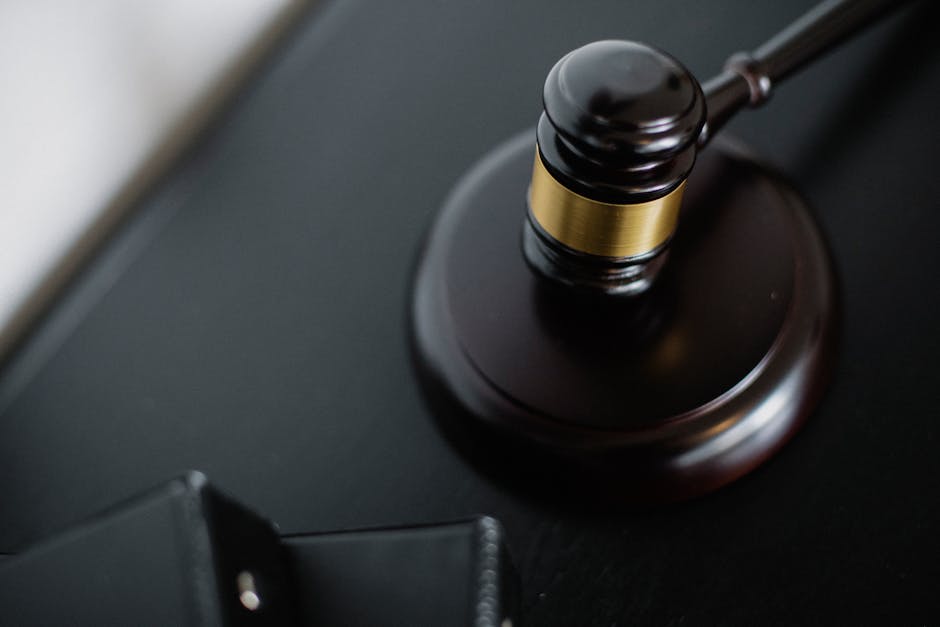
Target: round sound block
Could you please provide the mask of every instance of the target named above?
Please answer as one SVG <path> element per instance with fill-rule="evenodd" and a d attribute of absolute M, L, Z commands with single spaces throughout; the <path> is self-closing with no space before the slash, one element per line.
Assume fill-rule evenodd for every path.
<path fill-rule="evenodd" d="M 630 499 L 676 500 L 708 492 L 741 476 L 768 458 L 797 430 L 819 401 L 832 367 L 838 307 L 831 259 L 805 203 L 786 182 L 731 144 L 717 142 L 704 151 L 690 176 L 678 229 L 657 282 L 644 294 L 618 298 L 558 285 L 539 276 L 526 265 L 522 251 L 523 225 L 534 151 L 534 133 L 526 133 L 490 154 L 468 173 L 445 204 L 427 238 L 415 276 L 412 318 L 414 354 L 436 415 L 472 459 L 516 475 L 520 467 L 537 478 L 547 472 Z"/>

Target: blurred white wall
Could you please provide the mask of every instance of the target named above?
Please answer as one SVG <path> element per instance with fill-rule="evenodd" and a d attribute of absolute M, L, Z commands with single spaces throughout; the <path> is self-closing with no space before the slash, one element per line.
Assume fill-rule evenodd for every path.
<path fill-rule="evenodd" d="M 122 210 L 121 196 L 139 185 L 182 147 L 246 64 L 279 33 L 303 0 L 3 0 L 0 4 L 0 356 L 63 281 L 74 264 Z"/>

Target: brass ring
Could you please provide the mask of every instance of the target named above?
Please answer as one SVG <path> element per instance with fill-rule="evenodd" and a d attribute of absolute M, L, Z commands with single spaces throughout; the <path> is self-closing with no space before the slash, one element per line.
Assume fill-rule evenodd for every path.
<path fill-rule="evenodd" d="M 596 201 L 573 192 L 556 180 L 547 170 L 537 148 L 529 195 L 529 206 L 532 216 L 546 233 L 570 248 L 584 253 L 607 257 L 635 257 L 651 252 L 666 242 L 675 230 L 682 197 L 686 181 L 682 182 L 676 189 L 656 200 L 634 204 L 615 204 Z"/>

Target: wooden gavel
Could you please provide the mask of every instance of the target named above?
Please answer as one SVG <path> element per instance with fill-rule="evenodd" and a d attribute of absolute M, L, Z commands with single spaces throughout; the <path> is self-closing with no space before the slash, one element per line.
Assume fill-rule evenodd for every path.
<path fill-rule="evenodd" d="M 611 40 L 591 43 L 566 54 L 549 72 L 544 89 L 544 110 L 537 127 L 537 150 L 529 197 L 524 239 L 526 257 L 531 267 L 551 280 L 581 287 L 596 288 L 610 294 L 635 294 L 648 288 L 662 264 L 677 225 L 683 192 L 698 152 L 738 110 L 763 104 L 778 83 L 899 3 L 882 0 L 831 0 L 820 5 L 751 53 L 737 53 L 729 58 L 722 73 L 701 85 L 673 56 L 641 43 Z"/>
<path fill-rule="evenodd" d="M 623 41 L 598 41 L 572 51 L 553 66 L 545 83 L 533 168 L 532 132 L 527 132 L 493 150 L 459 182 L 430 232 L 417 268 L 412 316 L 416 360 L 440 420 L 481 428 L 482 443 L 470 448 L 500 456 L 550 459 L 523 465 L 556 471 L 579 487 L 608 485 L 616 495 L 673 500 L 707 492 L 745 474 L 775 453 L 806 421 L 825 389 L 835 361 L 839 302 L 833 263 L 812 211 L 786 179 L 723 138 L 701 151 L 736 111 L 765 102 L 775 84 L 894 6 L 886 0 L 827 1 L 749 55 L 733 54 L 722 73 L 702 86 L 675 58 L 646 45 Z M 501 439 L 519 446 L 521 452 L 495 453 Z"/>

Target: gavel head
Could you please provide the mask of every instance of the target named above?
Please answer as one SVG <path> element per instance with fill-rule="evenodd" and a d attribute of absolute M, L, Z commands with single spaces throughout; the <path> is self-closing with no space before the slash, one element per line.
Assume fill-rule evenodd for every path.
<path fill-rule="evenodd" d="M 635 294 L 648 288 L 664 261 L 669 242 L 675 230 L 684 186 L 695 160 L 697 142 L 706 120 L 705 102 L 701 87 L 689 71 L 669 55 L 640 43 L 610 40 L 592 43 L 568 53 L 551 68 L 544 87 L 544 111 L 537 126 L 537 149 L 530 188 L 523 242 L 525 257 L 532 268 L 553 281 L 614 294 Z"/>

